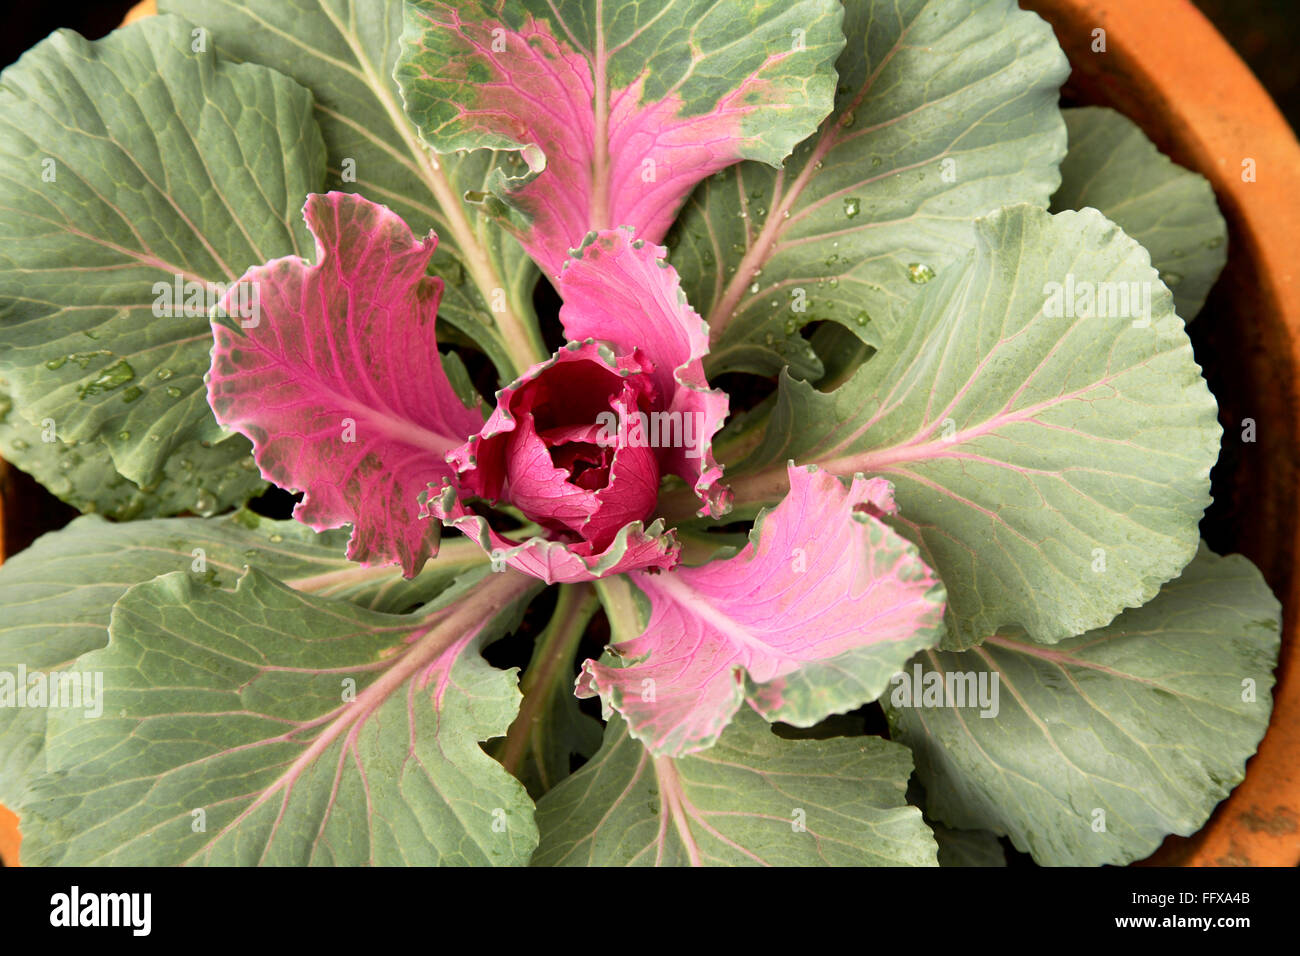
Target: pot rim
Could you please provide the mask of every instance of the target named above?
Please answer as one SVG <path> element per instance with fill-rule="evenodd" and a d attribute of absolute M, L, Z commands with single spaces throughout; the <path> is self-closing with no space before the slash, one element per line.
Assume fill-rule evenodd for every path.
<path fill-rule="evenodd" d="M 1070 85 L 1086 90 L 1089 100 L 1117 108 L 1137 122 L 1167 155 L 1209 179 L 1230 229 L 1228 270 L 1249 271 L 1262 346 L 1268 354 L 1251 365 L 1277 364 L 1278 404 L 1289 411 L 1285 439 L 1298 436 L 1294 410 L 1300 409 L 1300 273 L 1294 272 L 1294 251 L 1300 239 L 1300 200 L 1293 184 L 1300 180 L 1300 147 L 1291 128 L 1259 81 L 1208 19 L 1188 0 L 1020 0 L 1020 4 L 1050 22 L 1073 67 Z M 1270 725 L 1242 781 L 1218 807 L 1203 828 L 1190 838 L 1170 837 L 1145 864 L 1197 866 L 1296 866 L 1300 859 L 1300 627 L 1293 610 L 1300 607 L 1300 529 L 1289 506 L 1272 530 L 1271 553 L 1269 582 L 1283 606 L 1283 638 Z M 1293 462 L 1269 458 L 1274 497 L 1292 494 L 1300 476 Z M 1243 160 L 1254 159 L 1255 181 L 1244 181 Z M 1104 30 L 1105 51 L 1094 51 L 1097 29 Z"/>

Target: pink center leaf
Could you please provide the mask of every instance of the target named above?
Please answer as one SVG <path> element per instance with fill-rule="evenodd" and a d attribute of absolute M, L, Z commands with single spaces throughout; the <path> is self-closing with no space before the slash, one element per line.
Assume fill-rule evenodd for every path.
<path fill-rule="evenodd" d="M 352 523 L 348 557 L 365 565 L 399 563 L 408 578 L 437 550 L 438 525 L 418 519 L 418 496 L 432 478 L 454 474 L 444 457 L 482 426 L 482 413 L 461 403 L 445 374 L 437 347 L 434 322 L 444 283 L 425 273 L 438 241 L 433 234 L 419 241 L 395 212 L 355 195 L 335 192 L 308 196 L 303 215 L 316 240 L 316 264 L 291 255 L 248 270 L 228 295 L 231 300 L 257 303 L 251 318 L 213 322 L 215 337 L 208 391 L 217 421 L 251 439 L 263 476 L 282 487 L 306 491 L 294 517 L 318 531 Z"/>
<path fill-rule="evenodd" d="M 593 341 L 568 345 L 497 394 L 498 405 L 479 432 L 447 456 L 456 469 L 458 481 L 431 482 L 423 499 L 427 514 L 449 523 L 480 542 L 498 567 L 511 566 L 552 583 L 580 581 L 644 567 L 671 568 L 677 563 L 679 548 L 672 534 L 664 534 L 661 521 L 646 525 L 657 502 L 660 475 L 659 450 L 637 440 L 618 426 L 643 407 L 653 407 L 656 393 L 649 363 L 636 351 L 620 357 Z M 493 529 L 486 517 L 471 509 L 464 497 L 480 498 L 488 504 L 511 503 L 547 532 L 521 543 Z"/>
<path fill-rule="evenodd" d="M 701 515 L 720 517 L 730 509 L 730 494 L 719 484 L 723 470 L 714 460 L 710 442 L 728 415 L 729 401 L 726 393 L 708 386 L 702 361 L 709 351 L 708 326 L 686 301 L 677 272 L 665 261 L 667 249 L 632 237 L 631 230 L 620 228 L 589 235 L 565 265 L 558 286 L 564 303 L 559 316 L 569 340 L 600 339 L 626 351 L 635 346 L 654 363 L 650 374 L 659 398 L 653 410 L 659 417 L 650 420 L 658 446 L 664 448 L 663 471 L 681 476 L 702 500 Z"/>
<path fill-rule="evenodd" d="M 880 696 L 890 679 L 915 652 L 940 641 L 945 600 L 944 588 L 913 546 L 876 517 L 895 510 L 888 482 L 856 476 L 848 486 L 827 471 L 789 465 L 790 491 L 780 504 L 760 517 L 748 546 L 734 557 L 667 573 L 634 573 L 631 580 L 650 599 L 650 617 L 639 637 L 617 645 L 599 662 L 587 660 L 578 681 L 578 696 L 601 696 L 607 709 L 622 712 L 633 734 L 658 756 L 676 756 L 710 748 L 744 702 L 768 719 L 809 727 L 832 713 L 844 713 Z"/>
<path fill-rule="evenodd" d="M 667 4 L 659 16 L 652 6 L 615 15 L 612 2 L 568 23 L 571 13 L 545 1 L 498 4 L 426 0 L 408 5 L 402 53 L 396 72 L 407 110 L 425 140 L 438 151 L 487 147 L 519 150 L 522 160 L 517 175 L 498 174 L 490 185 L 496 196 L 524 216 L 521 243 L 552 278 L 558 276 L 566 255 L 588 232 L 626 224 L 652 243 L 663 238 L 685 198 L 702 178 L 746 158 L 776 165 L 829 114 L 834 86 L 833 60 L 843 44 L 840 6 L 830 0 L 749 0 L 739 9 L 699 2 Z"/>

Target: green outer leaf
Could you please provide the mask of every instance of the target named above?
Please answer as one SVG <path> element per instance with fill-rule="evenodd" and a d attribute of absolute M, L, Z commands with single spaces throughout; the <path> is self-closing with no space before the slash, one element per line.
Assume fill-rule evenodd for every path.
<path fill-rule="evenodd" d="M 654 758 L 628 734 L 625 722 L 616 719 L 607 726 L 604 744 L 592 761 L 545 796 L 537 805 L 541 840 L 533 865 L 936 865 L 936 845 L 919 812 L 904 800 L 911 765 L 904 747 L 873 736 L 825 740 L 782 740 L 759 715 L 743 708 L 712 749 L 683 759 Z M 801 809 L 806 830 L 795 829 Z"/>
<path fill-rule="evenodd" d="M 958 830 L 938 825 L 931 825 L 938 848 L 939 865 L 943 867 L 1003 867 L 1007 865 L 1005 852 L 996 835 L 986 830 Z"/>
<path fill-rule="evenodd" d="M 970 219 L 1004 204 L 1028 201 L 1044 207 L 1059 182 L 1057 166 L 1065 152 L 1065 131 L 1057 106 L 1057 91 L 1069 69 L 1048 25 L 1010 0 L 848 0 L 844 29 L 849 41 L 837 64 L 841 83 L 835 110 L 815 136 L 801 144 L 780 171 L 747 162 L 703 182 L 688 202 L 668 241 L 689 300 L 713 328 L 713 348 L 706 366 L 710 376 L 733 370 L 773 375 L 788 364 L 796 377 L 817 378 L 821 363 L 798 333 L 805 324 L 823 319 L 840 323 L 871 345 L 879 345 L 919 289 L 924 266 L 937 272 L 956 262 L 974 242 Z M 944 159 L 954 159 L 952 182 L 945 180 Z"/>
<path fill-rule="evenodd" d="M 1108 623 L 1123 609 L 1145 603 L 1193 558 L 1221 433 L 1215 407 L 1168 292 L 1158 281 L 1144 250 L 1094 210 L 1056 214 L 1022 204 L 977 221 L 977 246 L 964 267 L 948 269 L 914 304 L 895 339 L 830 396 L 786 377 L 763 446 L 729 473 L 737 502 L 773 501 L 783 494 L 785 463 L 789 458 L 843 475 L 863 472 L 892 480 L 901 510 L 898 529 L 921 544 L 922 558 L 941 575 L 949 596 L 947 647 L 965 647 L 1003 628 L 1025 630 L 1034 640 L 1051 643 Z M 1045 314 L 1045 285 L 1071 276 L 1078 282 L 1138 282 L 1152 289 L 1150 326 L 1138 328 L 1130 317 L 1054 318 Z"/>
<path fill-rule="evenodd" d="M 940 867 L 1003 867 L 1007 865 L 1006 855 L 997 835 L 987 830 L 959 830 L 940 825 L 923 813 L 923 820 L 931 830 L 938 845 L 938 858 Z M 924 810 L 926 803 L 924 790 L 914 773 L 909 781 L 907 796 L 908 803 Z"/>
<path fill-rule="evenodd" d="M 69 31 L 58 31 L 5 71 L 0 86 L 0 335 L 0 371 L 20 413 L 32 422 L 53 418 L 64 441 L 106 442 L 118 472 L 145 488 L 159 481 L 168 458 L 189 455 L 224 437 L 207 405 L 203 382 L 211 341 L 208 316 L 154 316 L 156 281 L 172 284 L 177 273 L 197 282 L 230 283 L 250 264 L 312 248 L 298 215 L 304 196 L 322 183 L 325 156 L 307 90 L 271 69 L 220 62 L 213 52 L 191 52 L 191 26 L 177 18 L 153 16 L 92 43 Z M 247 443 L 230 440 L 214 445 L 218 473 L 247 455 Z M 196 471 L 188 480 L 191 502 L 215 495 L 210 475 Z M 251 486 L 236 481 L 224 505 L 245 498 Z M 43 160 L 52 158 L 55 182 L 42 181 Z"/>
<path fill-rule="evenodd" d="M 288 74 L 315 94 L 315 113 L 328 149 L 328 188 L 358 192 L 397 211 L 419 237 L 434 228 L 440 244 L 429 271 L 447 281 L 438 315 L 489 355 L 501 372 L 503 384 L 515 378 L 511 343 L 492 324 L 505 314 L 493 311 L 489 300 L 495 288 L 503 288 L 509 313 L 528 337 L 538 335 L 530 297 L 539 273 L 517 242 L 494 222 L 482 206 L 463 202 L 465 192 L 486 193 L 491 175 L 505 158 L 489 150 L 434 158 L 420 143 L 417 133 L 403 112 L 398 87 L 393 78 L 403 21 L 402 2 L 377 3 L 372 0 L 161 0 L 159 9 L 179 13 L 209 28 L 221 54 L 232 59 L 264 63 Z M 344 160 L 353 160 L 355 180 L 343 180 Z"/>
<path fill-rule="evenodd" d="M 315 533 L 294 521 L 272 521 L 243 510 L 218 520 L 174 519 L 114 524 L 95 516 L 81 516 L 64 529 L 46 535 L 0 566 L 0 669 L 12 671 L 20 664 L 32 670 L 64 668 L 81 655 L 105 646 L 112 605 L 132 586 L 169 572 L 186 570 L 196 581 L 232 587 L 242 567 L 251 564 L 301 590 L 354 603 L 376 611 L 402 612 L 433 599 L 459 575 L 487 562 L 480 548 L 467 540 L 445 540 L 439 559 L 413 580 L 403 579 L 396 567 L 363 568 L 344 559 L 348 531 Z M 39 756 L 44 737 L 44 712 L 0 707 L 0 802 L 16 807 L 28 769 Z M 203 550 L 201 566 L 194 549 Z"/>
<path fill-rule="evenodd" d="M 518 575 L 470 575 L 419 617 L 387 615 L 299 593 L 250 568 L 232 592 L 204 586 L 179 571 L 133 587 L 114 607 L 109 647 L 78 659 L 78 671 L 104 674 L 104 716 L 87 720 L 75 709 L 50 709 L 47 748 L 52 773 L 36 782 L 24 816 L 24 858 L 35 864 L 305 864 L 524 864 L 537 844 L 531 806 L 523 787 L 480 749 L 477 742 L 504 733 L 519 704 L 515 673 L 490 668 L 477 651 L 514 625 L 536 583 Z M 355 700 L 347 698 L 346 679 L 355 680 Z M 205 827 L 196 826 L 195 809 L 205 810 Z"/>
<path fill-rule="evenodd" d="M 84 512 L 97 512 L 118 521 L 173 515 L 189 511 L 206 516 L 224 509 L 229 503 L 244 501 L 266 489 L 252 456 L 252 447 L 243 436 L 235 436 L 210 449 L 192 443 L 166 460 L 162 477 L 147 492 L 116 472 L 108 447 L 99 441 L 71 444 L 58 440 L 56 428 L 48 432 L 41 426 L 32 424 L 16 413 L 11 414 L 12 400 L 0 391 L 0 458 L 31 475 L 60 499 Z M 237 445 L 244 449 L 232 464 L 231 453 Z M 196 495 L 194 483 L 200 475 L 204 486 Z M 46 434 L 52 434 L 55 441 L 45 442 Z"/>
<path fill-rule="evenodd" d="M 1146 606 L 1126 612 L 1109 626 L 1048 648 L 996 637 L 963 654 L 924 652 L 916 659 L 929 671 L 998 673 L 1000 685 L 998 716 L 985 719 L 972 710 L 898 707 L 889 694 L 883 700 L 895 737 L 912 747 L 932 817 L 949 825 L 1004 833 L 1043 865 L 1121 864 L 1147 856 L 1169 832 L 1187 836 L 1201 827 L 1215 806 L 1244 777 L 1244 765 L 1266 730 L 1271 707 L 1270 691 L 1279 644 L 1280 606 L 1255 568 L 1242 556 L 1219 557 L 1203 547 L 1195 561 Z M 1243 681 L 1254 681 L 1256 701 L 1243 701 Z M 1105 811 L 1105 832 L 1093 830 L 1095 808 Z"/>
<path fill-rule="evenodd" d="M 1207 179 L 1178 165 L 1162 154 L 1136 124 L 1114 110 L 1098 106 L 1063 110 L 1069 136 L 1069 150 L 1061 165 L 1062 182 L 1052 201 L 1052 211 L 1094 207 L 1111 219 L 1149 251 L 1153 265 L 1173 294 L 1176 312 L 1188 322 L 1197 315 L 1227 259 L 1227 228 Z"/>

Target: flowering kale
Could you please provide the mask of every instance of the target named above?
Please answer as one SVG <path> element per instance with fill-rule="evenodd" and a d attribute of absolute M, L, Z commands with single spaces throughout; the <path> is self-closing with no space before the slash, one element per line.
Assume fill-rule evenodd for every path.
<path fill-rule="evenodd" d="M 1250 563 L 1208 551 L 1197 534 L 1222 433 L 1185 329 L 1223 261 L 1224 226 L 1204 181 L 1164 160 L 1118 113 L 1057 108 L 1066 63 L 1047 25 L 1009 0 L 407 1 L 163 0 L 163 11 L 95 43 L 57 33 L 4 73 L 0 109 L 0 452 L 88 514 L 12 559 L 0 572 L 0 799 L 21 815 L 24 861 L 43 863 L 827 863 L 933 865 L 957 853 L 999 863 L 1002 835 L 1043 863 L 1125 863 L 1200 825 L 1236 781 L 1267 724 L 1280 609 Z M 53 684 L 103 689 L 92 707 L 28 706 L 34 683 L 3 679 L 16 667 Z M 1177 249 L 1155 199 L 1180 196 Z M 301 495 L 288 519 L 265 484 Z M 871 714 L 889 719 L 890 739 L 865 732 Z"/>

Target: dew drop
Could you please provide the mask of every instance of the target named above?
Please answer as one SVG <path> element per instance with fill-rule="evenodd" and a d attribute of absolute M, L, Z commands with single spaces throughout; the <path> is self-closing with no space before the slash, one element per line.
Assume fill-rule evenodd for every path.
<path fill-rule="evenodd" d="M 194 509 L 197 513 L 204 514 L 210 513 L 216 509 L 216 501 L 214 497 L 205 491 L 201 491 L 197 497 L 194 504 Z"/>
<path fill-rule="evenodd" d="M 158 369 L 155 374 L 156 378 L 164 381 L 172 377 L 174 373 L 171 369 L 164 367 Z"/>
<path fill-rule="evenodd" d="M 871 162 L 872 167 L 879 168 L 882 164 L 882 158 L 879 156 L 873 156 Z"/>
<path fill-rule="evenodd" d="M 759 290 L 760 287 L 758 282 L 754 282 L 750 285 L 749 290 L 751 294 L 756 294 Z"/>
<path fill-rule="evenodd" d="M 860 310 L 854 318 L 854 320 L 858 326 L 865 326 L 869 320 L 869 316 L 866 310 Z"/>
<path fill-rule="evenodd" d="M 126 442 L 130 440 L 131 436 L 130 432 L 126 430 L 121 430 L 117 435 L 118 440 L 122 442 Z"/>
<path fill-rule="evenodd" d="M 46 368 L 52 370 L 56 370 L 62 367 L 68 360 L 66 356 L 62 356 L 48 360 L 45 364 Z"/>
<path fill-rule="evenodd" d="M 920 263 L 910 263 L 908 267 L 909 278 L 911 282 L 918 284 L 924 284 L 934 278 L 935 274 L 934 270 L 926 264 Z"/>
<path fill-rule="evenodd" d="M 272 543 L 279 543 L 283 541 L 283 535 L 278 533 L 274 533 L 269 536 L 268 540 Z"/>
<path fill-rule="evenodd" d="M 851 219 L 855 218 L 859 215 L 860 209 L 860 199 L 856 198 L 845 198 L 843 202 L 846 218 Z"/>
<path fill-rule="evenodd" d="M 179 387 L 175 386 L 167 386 L 165 391 L 168 396 L 175 398 L 181 397 L 183 393 Z"/>
<path fill-rule="evenodd" d="M 18 438 L 12 442 L 13 447 L 21 451 L 26 449 L 30 446 L 25 440 Z"/>
<path fill-rule="evenodd" d="M 81 387 L 79 391 L 80 398 L 84 400 L 88 396 L 113 390 L 125 384 L 135 378 L 135 373 L 131 365 L 124 360 L 119 361 L 101 371 L 99 375 L 89 383 Z M 69 356 L 75 361 L 77 356 Z"/>
<path fill-rule="evenodd" d="M 134 402 L 142 396 L 143 390 L 137 386 L 131 386 L 124 391 L 122 395 L 123 402 L 128 403 Z"/>

